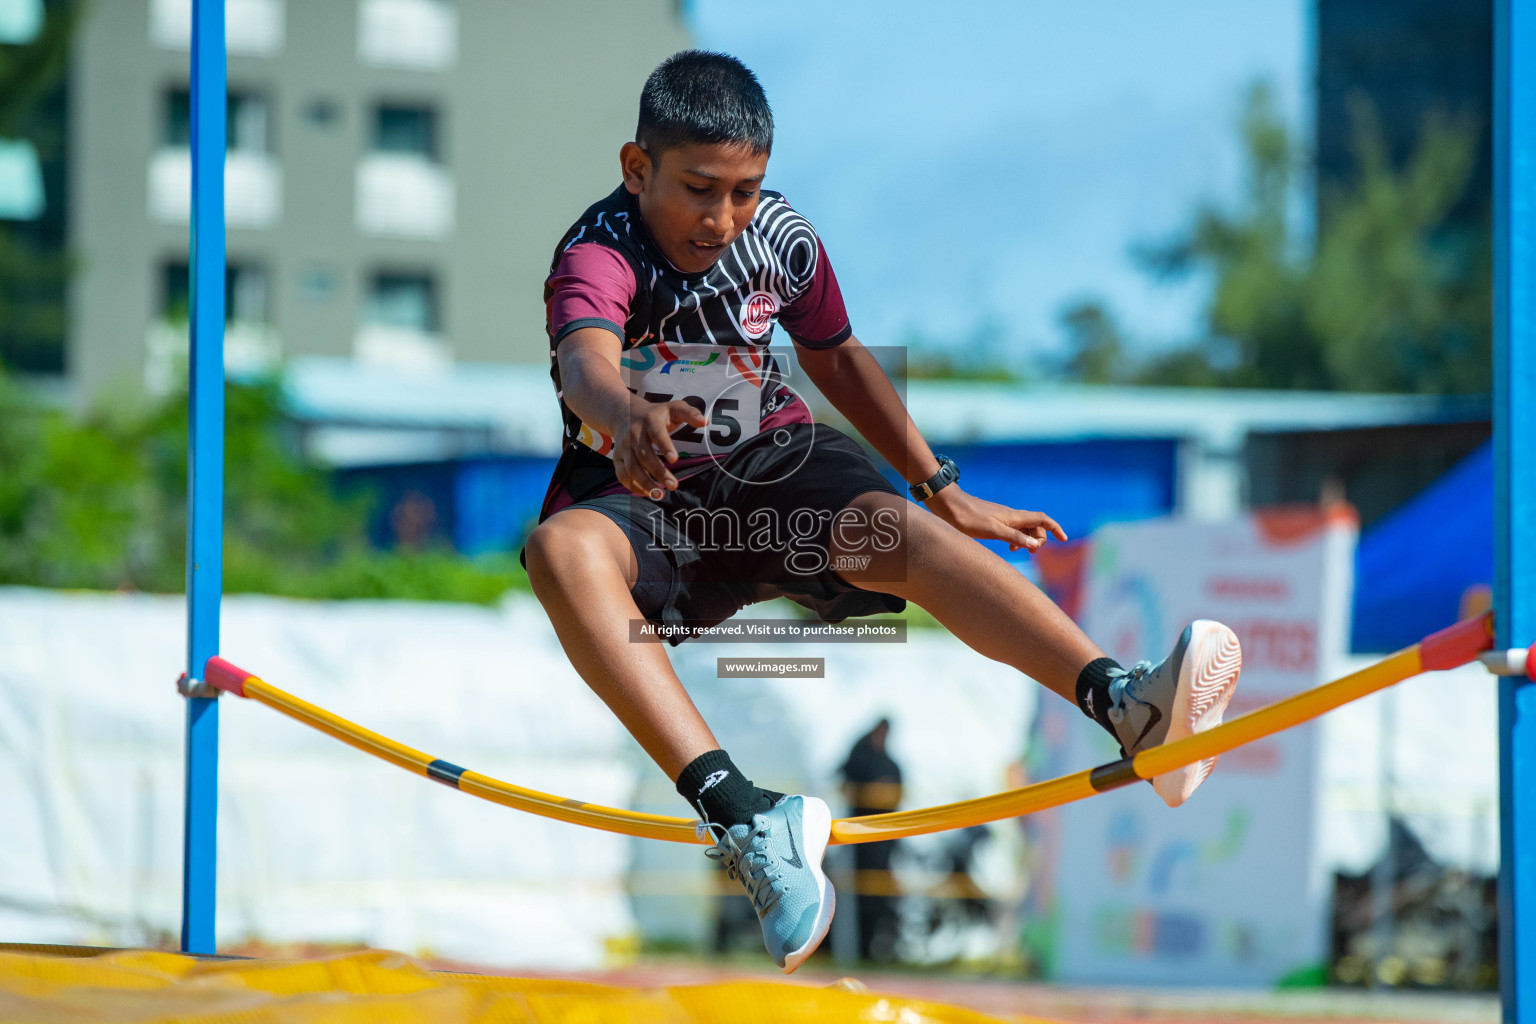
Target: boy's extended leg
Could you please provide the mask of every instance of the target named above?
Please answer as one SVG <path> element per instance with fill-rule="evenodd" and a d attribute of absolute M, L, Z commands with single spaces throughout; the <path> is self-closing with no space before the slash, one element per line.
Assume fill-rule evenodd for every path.
<path fill-rule="evenodd" d="M 1085 666 L 1107 656 L 1058 606 L 1007 562 L 920 506 L 884 492 L 867 492 L 850 504 L 871 517 L 878 508 L 894 508 L 903 516 L 901 534 L 905 545 L 885 555 L 876 553 L 864 571 L 838 570 L 854 586 L 891 593 L 920 605 L 971 648 L 993 660 L 1009 664 L 1070 701 L 1077 702 L 1076 685 Z M 834 543 L 833 557 L 841 553 Z"/>
<path fill-rule="evenodd" d="M 1139 663 L 1128 673 L 1110 659 L 1049 598 L 1000 557 L 927 510 L 890 493 L 870 491 L 850 502 L 869 521 L 878 509 L 895 509 L 902 518 L 901 544 L 885 554 L 876 552 L 863 570 L 839 570 L 851 585 L 894 594 L 920 605 L 969 646 L 985 656 L 1010 665 L 1083 708 L 1130 753 L 1218 725 L 1235 686 L 1242 661 L 1236 639 L 1227 627 L 1204 619 L 1190 625 L 1162 664 Z M 1183 802 L 1214 768 L 1215 758 L 1153 780 L 1159 795 L 1173 807 Z M 831 554 L 871 553 L 869 548 L 845 552 L 834 542 Z"/>

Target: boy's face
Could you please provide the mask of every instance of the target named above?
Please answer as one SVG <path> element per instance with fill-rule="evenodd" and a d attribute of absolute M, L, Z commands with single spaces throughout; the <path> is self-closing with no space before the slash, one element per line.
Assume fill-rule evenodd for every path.
<path fill-rule="evenodd" d="M 754 154 L 748 145 L 688 144 L 653 155 L 631 141 L 621 148 L 621 165 L 627 189 L 636 196 L 645 224 L 667 258 L 685 274 L 706 271 L 743 231 L 755 215 L 769 154 Z"/>

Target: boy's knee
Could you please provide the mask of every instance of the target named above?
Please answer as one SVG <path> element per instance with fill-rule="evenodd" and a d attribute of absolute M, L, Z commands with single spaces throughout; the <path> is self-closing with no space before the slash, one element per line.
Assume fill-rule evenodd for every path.
<path fill-rule="evenodd" d="M 851 501 L 844 511 L 850 515 L 853 528 L 833 529 L 833 545 L 836 553 L 866 549 L 859 542 L 864 533 L 869 535 L 869 547 L 895 558 L 899 566 L 930 561 L 947 561 L 969 554 L 975 544 L 969 537 L 929 510 L 888 492 L 872 491 L 860 495 Z M 853 538 L 852 547 L 846 543 L 849 537 Z"/>
<path fill-rule="evenodd" d="M 555 517 L 540 523 L 529 535 L 525 543 L 527 566 L 530 577 L 550 577 L 558 574 L 559 569 L 572 561 L 572 556 L 578 555 L 586 545 L 581 531 Z"/>
<path fill-rule="evenodd" d="M 833 553 L 875 552 L 888 553 L 904 548 L 914 524 L 910 503 L 895 495 L 882 491 L 867 491 L 857 496 L 833 517 L 830 537 Z"/>
<path fill-rule="evenodd" d="M 624 567 L 616 552 L 613 538 L 605 536 L 604 525 L 612 522 L 596 512 L 590 516 L 557 515 L 537 525 L 524 543 L 529 580 L 537 587 L 540 583 L 557 581 L 564 577 L 584 573 L 601 564 L 618 562 L 622 572 Z"/>

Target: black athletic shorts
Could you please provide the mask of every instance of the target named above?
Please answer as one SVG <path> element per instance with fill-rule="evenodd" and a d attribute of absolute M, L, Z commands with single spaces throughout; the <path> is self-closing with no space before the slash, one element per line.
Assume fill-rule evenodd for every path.
<path fill-rule="evenodd" d="M 829 555 L 834 516 L 861 493 L 881 491 L 903 497 L 850 437 L 821 423 L 796 423 L 763 432 L 708 468 L 685 478 L 659 502 L 627 493 L 582 500 L 566 507 L 599 510 L 626 531 L 636 555 L 639 575 L 631 593 L 644 617 L 659 624 L 707 626 L 723 621 L 748 604 L 783 596 L 815 612 L 822 621 L 837 623 L 848 617 L 903 611 L 906 601 L 893 595 L 852 587 L 836 573 Z M 669 644 L 681 644 L 687 635 L 667 633 Z M 896 537 L 887 523 L 885 536 Z"/>

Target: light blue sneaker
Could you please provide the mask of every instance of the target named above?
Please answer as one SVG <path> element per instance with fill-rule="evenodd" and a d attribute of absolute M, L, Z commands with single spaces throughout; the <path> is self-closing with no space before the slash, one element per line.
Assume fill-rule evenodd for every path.
<path fill-rule="evenodd" d="M 697 827 L 701 838 L 712 838 L 716 845 L 705 854 L 723 863 L 732 878 L 740 878 L 759 918 L 766 948 L 785 975 L 793 972 L 813 952 L 828 933 L 835 908 L 835 893 L 820 864 L 830 837 L 831 814 L 827 804 L 818 798 L 793 795 L 781 798 L 769 811 L 755 815 L 751 823 L 729 827 L 703 821 Z"/>

